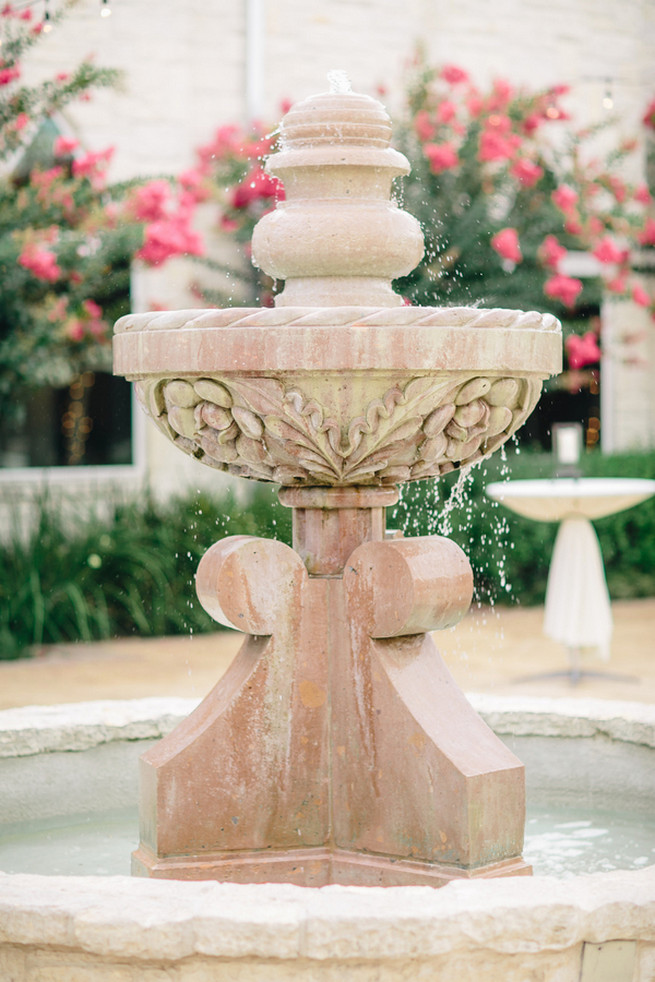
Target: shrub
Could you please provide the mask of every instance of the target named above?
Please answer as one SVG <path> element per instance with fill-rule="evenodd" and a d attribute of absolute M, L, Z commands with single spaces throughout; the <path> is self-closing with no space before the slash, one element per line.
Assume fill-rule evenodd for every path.
<path fill-rule="evenodd" d="M 200 558 L 213 542 L 229 534 L 251 534 L 289 538 L 290 513 L 275 501 L 272 487 L 256 487 L 245 509 L 230 491 L 222 497 L 199 494 L 158 504 L 151 497 L 96 506 L 80 517 L 79 500 L 43 496 L 35 501 L 28 530 L 24 532 L 25 517 L 21 508 L 14 507 L 11 539 L 0 548 L 0 659 L 17 657 L 29 647 L 67 641 L 91 641 L 126 635 L 152 636 L 214 630 L 218 628 L 201 607 L 195 596 L 194 575 Z"/>
<path fill-rule="evenodd" d="M 229 534 L 252 534 L 291 542 L 291 511 L 281 506 L 272 485 L 253 485 L 245 505 L 231 490 L 219 495 L 194 494 L 162 504 L 147 496 L 137 500 L 116 500 L 81 517 L 78 500 L 43 496 L 35 502 L 35 518 L 27 532 L 22 531 L 16 509 L 11 538 L 0 549 L 0 658 L 15 658 L 31 647 L 66 641 L 90 641 L 131 634 L 146 636 L 212 631 L 218 628 L 196 600 L 193 577 L 200 558 L 213 542 Z M 467 472 L 404 486 L 400 505 L 389 513 L 388 526 L 403 528 L 406 535 L 447 534 L 465 550 L 474 568 L 476 597 L 478 603 L 542 604 L 557 526 L 522 519 L 486 497 L 483 486 L 510 475 L 515 479 L 552 476 L 552 457 L 542 454 L 520 453 L 511 448 Z M 635 508 L 595 522 L 605 562 L 610 594 L 614 599 L 655 595 L 655 501 L 654 497 Z M 585 476 L 655 477 L 655 453 L 607 456 L 591 453 L 582 457 Z"/>

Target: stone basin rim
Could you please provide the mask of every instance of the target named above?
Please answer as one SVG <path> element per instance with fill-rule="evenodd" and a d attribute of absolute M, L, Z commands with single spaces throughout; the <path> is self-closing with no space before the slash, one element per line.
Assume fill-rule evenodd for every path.
<path fill-rule="evenodd" d="M 560 334 L 561 324 L 553 314 L 507 308 L 394 306 L 390 307 L 345 305 L 330 307 L 258 307 L 192 308 L 173 311 L 158 311 L 128 314 L 118 319 L 113 329 L 117 335 L 132 331 L 246 326 L 267 327 L 286 326 L 320 327 L 325 326 L 337 327 L 350 326 L 366 327 L 385 326 L 450 326 L 480 328 L 499 327 L 519 329 L 535 329 Z"/>
<path fill-rule="evenodd" d="M 257 310 L 242 317 L 243 311 L 188 311 L 126 316 L 117 322 L 114 340 L 114 374 L 133 378 L 150 374 L 241 372 L 259 373 L 336 371 L 389 373 L 407 371 L 423 375 L 447 372 L 457 377 L 473 371 L 495 376 L 514 373 L 544 379 L 562 369 L 562 353 L 559 323 L 549 315 L 527 314 L 515 311 L 466 311 L 468 319 L 446 316 L 448 308 L 434 316 L 420 308 L 376 309 L 371 317 L 352 318 L 353 308 L 342 308 L 347 316 L 339 318 L 339 310 L 315 308 L 297 318 L 280 319 L 291 308 Z"/>
<path fill-rule="evenodd" d="M 561 338 L 557 334 L 534 330 L 463 329 L 458 327 L 395 327 L 366 328 L 338 328 L 340 344 L 335 346 L 335 327 L 282 327 L 262 329 L 248 326 L 224 329 L 212 327 L 128 332 L 114 336 L 114 374 L 131 379 L 154 374 L 172 377 L 189 374 L 205 377 L 215 374 L 247 372 L 251 374 L 346 372 L 353 376 L 374 373 L 380 376 L 408 372 L 421 376 L 447 374 L 455 379 L 472 373 L 483 374 L 491 378 L 514 374 L 543 380 L 561 370 Z"/>
<path fill-rule="evenodd" d="M 578 876 L 565 880 L 541 876 L 450 883 L 438 890 L 428 886 L 360 887 L 333 885 L 317 888 L 275 884 L 233 884 L 210 881 L 186 882 L 113 876 L 66 877 L 0 873 L 0 945 L 61 952 L 65 958 L 129 959 L 137 966 L 153 962 L 176 965 L 186 958 L 267 959 L 271 966 L 278 960 L 306 958 L 318 966 L 331 960 L 346 965 L 354 959 L 377 965 L 397 959 L 464 957 L 497 953 L 507 957 L 578 949 L 581 944 L 599 944 L 621 938 L 648 948 L 655 940 L 655 865 L 641 869 Z M 88 749 L 99 742 L 153 739 L 169 730 L 198 700 L 163 697 L 9 709 L 0 712 L 0 730 L 13 744 L 17 755 Z M 655 747 L 655 706 L 602 700 L 471 694 L 470 701 L 497 732 L 604 738 Z M 39 746 L 31 744 L 40 719 L 45 729 Z"/>
<path fill-rule="evenodd" d="M 383 960 L 416 956 L 419 937 L 421 958 L 457 951 L 493 951 L 508 954 L 543 950 L 560 951 L 582 943 L 602 943 L 620 936 L 642 942 L 655 942 L 655 866 L 636 871 L 591 874 L 564 881 L 548 877 L 514 877 L 484 881 L 452 882 L 443 887 L 359 887 L 335 885 L 314 888 L 291 885 L 168 881 L 113 877 L 48 877 L 29 874 L 0 874 L 1 942 L 118 956 L 138 961 L 165 960 L 167 964 L 196 955 L 218 958 L 283 958 Z"/>
<path fill-rule="evenodd" d="M 128 700 L 103 700 L 62 704 L 25 706 L 0 710 L 0 757 L 17 757 L 48 753 L 84 751 L 104 743 L 160 738 L 192 712 L 202 700 L 183 697 L 148 697 Z M 645 703 L 588 698 L 501 696 L 469 692 L 466 697 L 495 732 L 504 735 L 542 735 L 554 737 L 583 737 L 606 736 L 613 740 L 655 748 L 655 706 Z"/>

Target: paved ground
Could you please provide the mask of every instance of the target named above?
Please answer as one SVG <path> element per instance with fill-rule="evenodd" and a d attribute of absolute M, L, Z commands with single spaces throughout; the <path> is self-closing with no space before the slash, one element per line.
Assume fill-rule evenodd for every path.
<path fill-rule="evenodd" d="M 614 603 L 614 635 L 610 662 L 588 657 L 583 667 L 600 675 L 584 677 L 574 686 L 568 678 L 533 678 L 538 674 L 567 669 L 567 653 L 561 646 L 544 638 L 541 631 L 543 608 L 484 609 L 472 612 L 460 625 L 437 636 L 437 642 L 458 683 L 467 691 L 531 695 L 604 698 L 655 703 L 655 598 Z M 206 694 L 231 661 L 241 642 L 239 633 L 227 631 L 190 638 L 123 639 L 97 644 L 60 645 L 49 648 L 33 659 L 0 663 L 0 709 L 23 705 L 51 704 L 101 699 L 121 699 L 168 695 L 192 697 Z"/>

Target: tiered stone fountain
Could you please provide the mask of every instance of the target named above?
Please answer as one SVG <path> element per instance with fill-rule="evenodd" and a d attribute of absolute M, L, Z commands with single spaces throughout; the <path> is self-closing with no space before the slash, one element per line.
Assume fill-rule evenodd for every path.
<path fill-rule="evenodd" d="M 201 603 L 219 623 L 244 631 L 247 637 L 232 667 L 194 713 L 141 759 L 141 842 L 132 870 L 145 876 L 249 882 L 283 881 L 311 887 L 332 883 L 369 885 L 442 884 L 452 879 L 529 873 L 521 857 L 524 817 L 524 767 L 476 714 L 453 682 L 428 632 L 453 625 L 468 611 L 472 589 L 471 566 L 457 545 L 441 537 L 385 538 L 385 508 L 396 503 L 400 483 L 437 476 L 491 454 L 524 422 L 538 400 L 543 379 L 560 369 L 561 329 L 553 316 L 515 311 L 405 306 L 390 281 L 409 272 L 423 256 L 420 225 L 390 201 L 392 180 L 408 172 L 407 160 L 389 146 L 392 127 L 381 103 L 350 92 L 331 92 L 293 106 L 281 124 L 280 150 L 266 165 L 284 183 L 286 199 L 260 221 L 253 238 L 253 262 L 286 284 L 272 309 L 199 310 L 127 316 L 116 325 L 115 371 L 132 379 L 145 410 L 179 449 L 224 472 L 283 485 L 279 499 L 293 510 L 293 549 L 279 542 L 235 535 L 213 545 L 200 563 L 196 584 Z"/>

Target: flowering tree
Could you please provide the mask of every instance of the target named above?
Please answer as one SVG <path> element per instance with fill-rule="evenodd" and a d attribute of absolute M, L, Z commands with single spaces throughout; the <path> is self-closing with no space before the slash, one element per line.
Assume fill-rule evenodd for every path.
<path fill-rule="evenodd" d="M 20 412 L 20 395 L 42 385 L 67 386 L 86 371 L 111 368 L 111 326 L 115 318 L 128 311 L 130 263 L 134 257 L 155 266 L 178 254 L 200 254 L 204 247 L 191 223 L 200 192 L 182 178 L 175 182 L 162 180 L 109 184 L 106 173 L 115 150 L 85 151 L 74 138 L 58 135 L 52 118 L 74 99 L 87 98 L 92 87 L 114 85 L 118 74 L 85 61 L 73 71 L 32 87 L 21 84 L 21 58 L 32 45 L 44 37 L 44 22 L 33 22 L 31 7 L 19 10 L 7 4 L 0 12 L 0 160 L 5 164 L 0 182 L 0 413 L 4 419 Z M 41 146 L 40 160 L 30 161 L 35 146 Z M 66 14 L 65 7 L 53 20 Z"/>
<path fill-rule="evenodd" d="M 283 185 L 264 170 L 264 159 L 275 148 L 275 135 L 259 121 L 254 121 L 245 128 L 230 124 L 219 126 L 211 140 L 196 150 L 196 165 L 185 177 L 198 189 L 204 189 L 204 200 L 211 199 L 218 207 L 218 230 L 237 242 L 246 260 L 242 270 L 216 263 L 205 257 L 204 264 L 240 278 L 244 300 L 249 303 L 272 305 L 276 283 L 250 264 L 252 234 L 255 224 L 284 197 Z M 199 292 L 200 300 L 220 304 L 227 300 L 223 293 L 205 289 Z M 291 107 L 286 103 L 281 106 L 282 115 Z"/>
<path fill-rule="evenodd" d="M 400 143 L 414 167 L 404 186 L 404 205 L 421 219 L 426 237 L 425 261 L 399 285 L 412 302 L 474 303 L 553 310 L 565 320 L 583 317 L 598 308 L 603 291 L 632 300 L 655 314 L 655 301 L 633 277 L 642 249 L 655 245 L 655 220 L 648 215 L 652 197 L 645 184 L 632 185 L 621 177 L 625 160 L 636 148 L 636 141 L 625 142 L 604 157 L 594 154 L 599 128 L 574 131 L 562 103 L 568 89 L 560 85 L 541 91 L 516 90 L 506 81 L 498 78 L 487 92 L 480 91 L 461 68 L 451 65 L 433 69 L 420 64 L 408 92 L 408 113 L 400 134 Z M 593 329 L 581 337 L 572 332 L 565 340 L 569 366 L 574 369 L 599 361 L 598 337 Z M 599 263 L 600 275 L 583 281 L 566 271 L 571 252 L 591 253 Z M 652 112 L 643 121 L 652 126 Z"/>
<path fill-rule="evenodd" d="M 655 300 L 634 278 L 641 251 L 655 245 L 655 219 L 650 215 L 651 195 L 645 184 L 632 185 L 621 176 L 626 159 L 636 150 L 636 142 L 625 142 L 604 157 L 593 154 L 599 128 L 574 131 L 563 105 L 567 87 L 556 86 L 540 91 L 517 90 L 500 78 L 486 92 L 478 89 L 465 71 L 454 65 L 431 67 L 418 63 L 408 88 L 405 117 L 395 123 L 396 144 L 409 158 L 413 170 L 400 189 L 403 206 L 421 220 L 427 253 L 418 268 L 395 285 L 411 304 L 483 304 L 554 311 L 566 321 L 579 322 L 598 310 L 603 292 L 630 299 L 655 314 Z M 262 169 L 262 156 L 270 151 L 272 139 L 263 135 L 271 130 L 258 123 L 251 132 L 235 126 L 221 126 L 211 143 L 199 151 L 197 172 L 208 182 L 219 205 L 219 226 L 248 250 L 254 224 L 284 193 L 280 184 Z M 599 361 L 599 338 L 594 327 L 581 336 L 570 332 L 565 346 L 572 370 Z M 571 252 L 591 253 L 598 261 L 601 275 L 583 280 L 567 271 Z M 251 294 L 270 302 L 272 285 L 253 272 Z M 644 116 L 644 125 L 655 130 L 655 102 Z"/>

